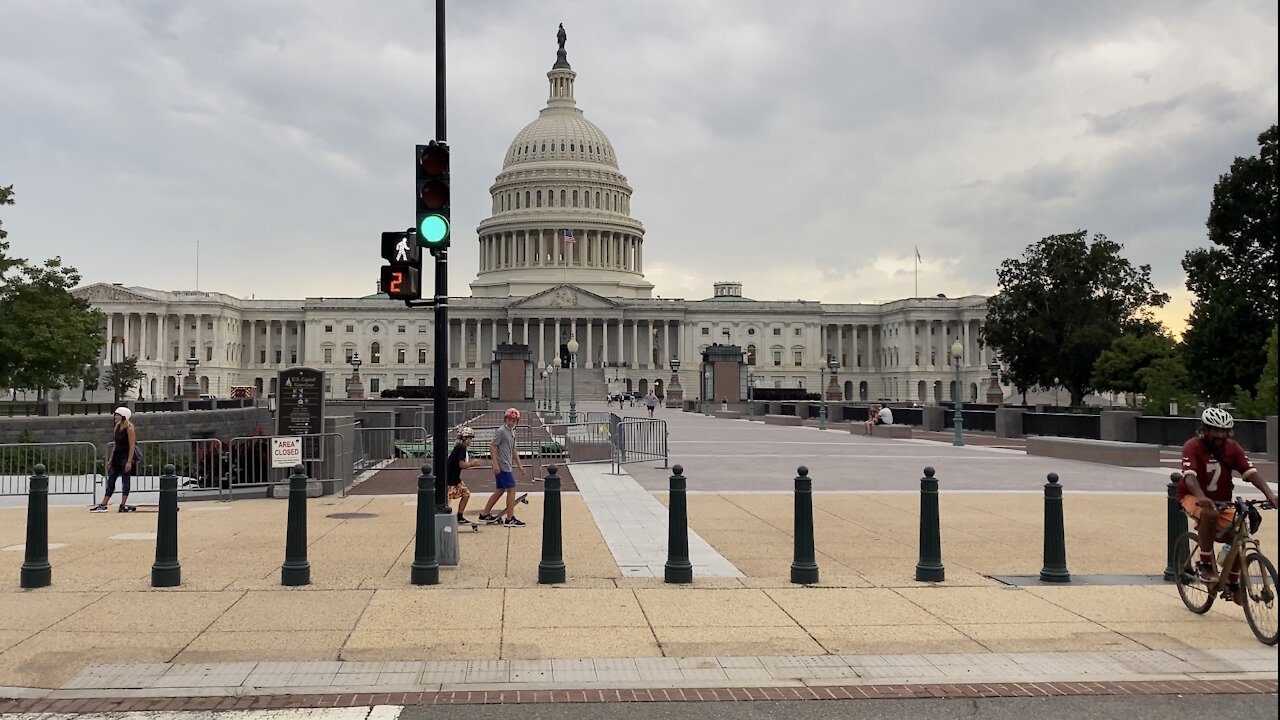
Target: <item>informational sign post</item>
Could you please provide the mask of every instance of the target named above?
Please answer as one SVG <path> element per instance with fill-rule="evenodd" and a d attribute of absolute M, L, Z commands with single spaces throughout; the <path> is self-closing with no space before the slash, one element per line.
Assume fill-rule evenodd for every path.
<path fill-rule="evenodd" d="M 272 468 L 291 468 L 303 462 L 302 437 L 271 437 L 271 448 Z"/>
<path fill-rule="evenodd" d="M 277 420 L 276 435 L 287 436 L 316 435 L 324 432 L 324 371 L 308 368 L 291 368 L 277 373 Z"/>

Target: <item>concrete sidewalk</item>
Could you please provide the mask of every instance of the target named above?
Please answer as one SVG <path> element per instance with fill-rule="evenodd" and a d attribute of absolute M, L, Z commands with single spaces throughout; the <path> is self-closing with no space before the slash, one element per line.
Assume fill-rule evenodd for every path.
<path fill-rule="evenodd" d="M 542 507 L 538 496 L 521 512 L 529 527 L 462 534 L 462 567 L 442 570 L 440 587 L 409 586 L 415 505 L 409 496 L 356 496 L 310 500 L 309 533 L 313 586 L 288 589 L 279 586 L 286 502 L 269 500 L 185 504 L 179 520 L 183 586 L 166 591 L 149 588 L 156 516 L 150 513 L 96 515 L 68 507 L 50 510 L 53 587 L 30 592 L 17 589 L 25 522 L 22 510 L 0 510 L 0 572 L 10 579 L 0 595 L 0 685 L 15 688 L 2 695 L 81 684 L 92 665 L 112 666 L 119 688 L 155 689 L 168 676 L 214 675 L 226 679 L 249 667 L 244 679 L 203 687 L 239 687 L 261 663 L 324 663 L 296 667 L 285 687 L 333 687 L 340 682 L 375 686 L 385 678 L 423 688 L 427 665 L 413 665 L 408 678 L 386 668 L 343 673 L 338 663 L 425 663 L 466 660 L 465 668 L 492 668 L 485 682 L 546 682 L 540 671 L 517 675 L 518 661 L 571 660 L 584 670 L 580 683 L 610 682 L 608 657 L 638 669 L 642 660 L 712 658 L 721 671 L 745 658 L 805 658 L 801 665 L 826 666 L 815 658 L 947 656 L 945 663 L 973 668 L 1001 666 L 1019 678 L 1064 679 L 1090 663 L 1112 668 L 1118 657 L 1181 658 L 1180 653 L 1230 651 L 1243 655 L 1201 655 L 1173 675 L 1209 673 L 1274 680 L 1276 653 L 1255 641 L 1238 607 L 1217 605 L 1203 617 L 1186 611 L 1171 584 L 1151 580 L 1165 568 L 1164 497 L 1152 494 L 1068 494 L 1065 504 L 1068 567 L 1080 582 L 1068 586 L 1008 585 L 996 576 L 1036 575 L 1041 567 L 1041 497 L 1035 494 L 942 492 L 941 501 L 944 583 L 914 582 L 919 499 L 917 493 L 821 493 L 814 496 L 820 584 L 811 588 L 790 585 L 792 508 L 789 496 L 775 493 L 713 493 L 689 495 L 690 527 L 744 574 L 741 578 L 696 578 L 692 587 L 667 586 L 658 578 L 625 577 L 581 497 L 564 495 L 564 557 L 570 580 L 561 587 L 537 587 Z M 1010 663 L 1009 654 L 1064 653 L 1072 662 Z M 1276 548 L 1275 522 L 1262 527 L 1264 548 Z M 723 685 L 729 674 L 708 673 L 709 686 Z M 770 673 L 752 684 L 786 680 Z M 1200 667 L 1208 657 L 1230 660 Z"/>

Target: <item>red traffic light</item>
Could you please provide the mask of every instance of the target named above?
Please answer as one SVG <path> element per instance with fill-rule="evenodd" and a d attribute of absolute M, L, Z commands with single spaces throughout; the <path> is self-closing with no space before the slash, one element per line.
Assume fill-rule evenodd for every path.
<path fill-rule="evenodd" d="M 427 145 L 423 146 L 419 158 L 420 172 L 427 175 L 440 175 L 449 171 L 449 147 L 433 141 Z"/>

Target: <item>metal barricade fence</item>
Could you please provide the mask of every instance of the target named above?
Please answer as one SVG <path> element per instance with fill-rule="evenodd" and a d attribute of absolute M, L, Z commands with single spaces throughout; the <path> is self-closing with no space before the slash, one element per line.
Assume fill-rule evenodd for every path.
<path fill-rule="evenodd" d="M 645 418 L 626 418 L 617 423 L 613 442 L 613 467 L 615 472 L 620 471 L 620 466 L 626 463 L 662 460 L 664 468 L 668 467 L 668 432 L 665 420 Z"/>
<path fill-rule="evenodd" d="M 390 460 L 429 458 L 432 450 L 430 434 L 422 427 L 407 427 L 373 428 L 357 427 L 354 432 L 357 452 L 352 459 L 353 469 L 357 472 L 364 472 Z"/>
<path fill-rule="evenodd" d="M 143 460 L 131 469 L 131 492 L 158 492 L 160 488 L 160 477 L 166 464 L 173 464 L 179 480 L 178 488 L 185 491 L 206 491 L 218 493 L 220 500 L 223 496 L 225 471 L 225 449 L 220 439 L 213 438 L 196 438 L 173 440 L 138 440 L 137 444 Z M 108 443 L 104 460 L 109 461 L 114 451 L 114 443 Z"/>
<path fill-rule="evenodd" d="M 96 497 L 98 486 L 106 470 L 97 446 L 89 442 L 69 442 L 65 443 L 28 443 L 0 444 L 0 495 L 27 495 L 29 491 L 29 480 L 36 464 L 44 464 L 50 480 L 49 487 L 50 494 L 83 494 Z"/>
<path fill-rule="evenodd" d="M 293 468 L 273 468 L 271 454 L 272 436 L 260 435 L 238 437 L 231 440 L 225 457 L 226 475 L 225 485 L 230 495 L 237 488 L 261 487 L 288 482 Z M 345 497 L 345 489 L 350 480 L 354 459 L 346 455 L 344 439 L 341 434 L 332 432 L 289 436 L 302 438 L 302 463 L 307 469 L 308 478 L 337 481 L 340 496 Z"/>

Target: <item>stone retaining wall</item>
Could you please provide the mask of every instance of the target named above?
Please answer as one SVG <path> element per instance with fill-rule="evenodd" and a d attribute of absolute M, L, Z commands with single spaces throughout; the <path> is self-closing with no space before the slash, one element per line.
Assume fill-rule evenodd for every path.
<path fill-rule="evenodd" d="M 268 408 L 239 408 L 222 410 L 206 410 L 134 414 L 133 419 L 140 440 L 174 440 L 198 437 L 216 437 L 224 440 L 235 437 L 249 435 L 260 426 L 268 433 L 273 432 L 272 416 Z M 59 417 L 20 417 L 0 419 L 0 444 L 25 442 L 42 443 L 75 442 L 90 442 L 102 446 L 110 442 L 113 425 L 110 416 L 63 416 Z"/>

